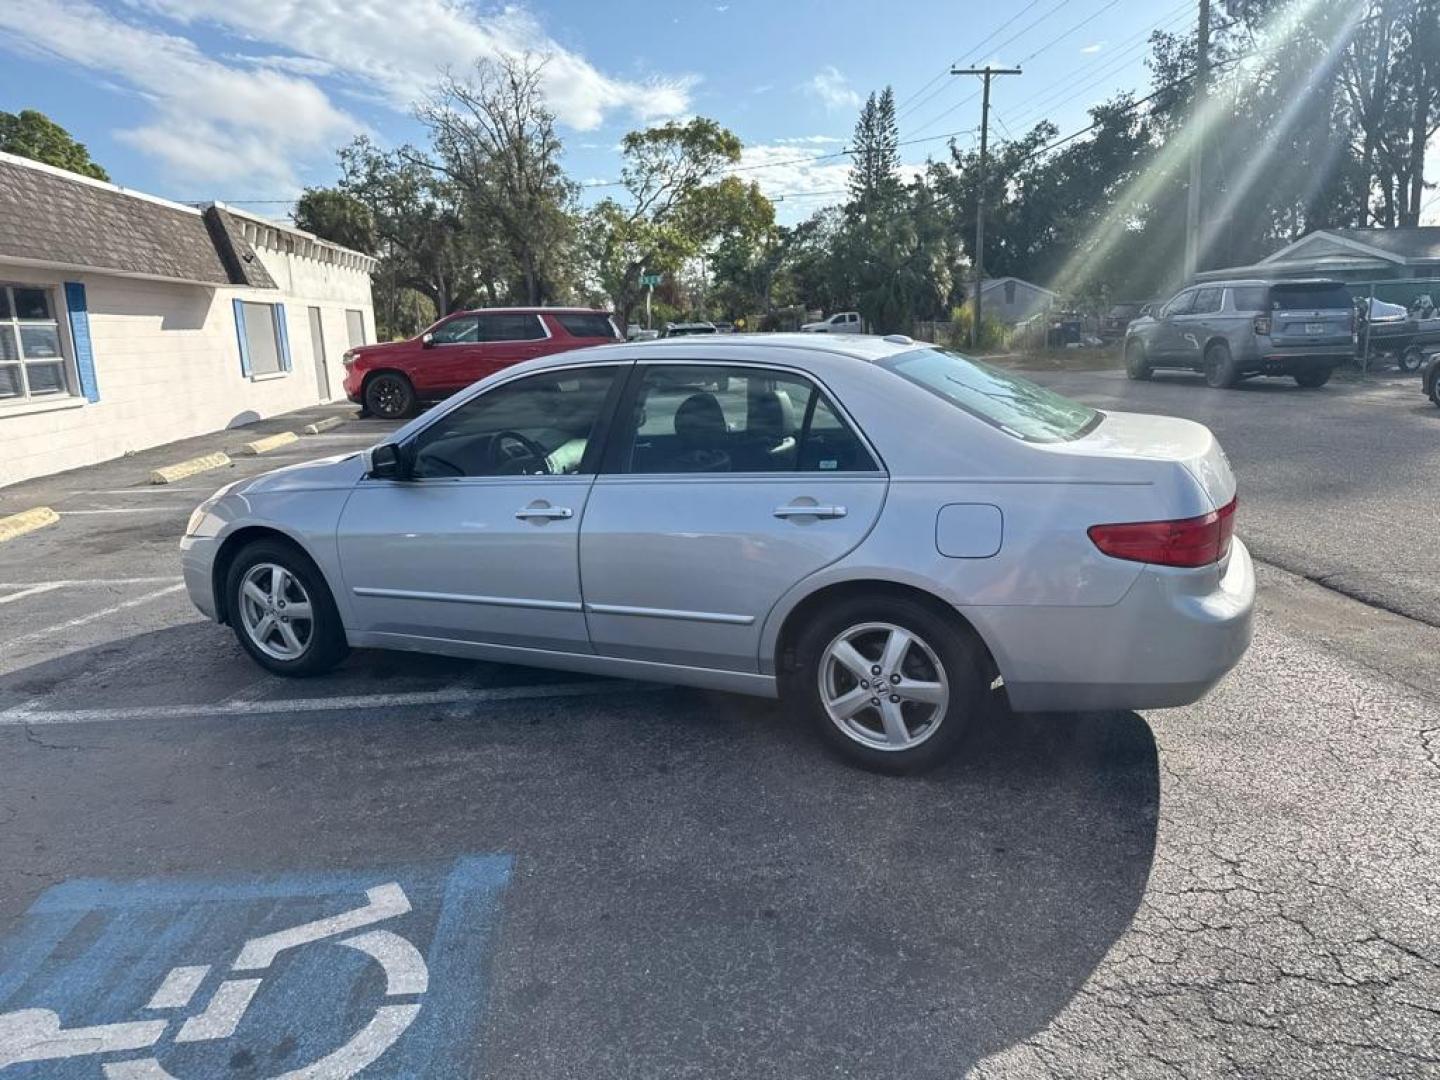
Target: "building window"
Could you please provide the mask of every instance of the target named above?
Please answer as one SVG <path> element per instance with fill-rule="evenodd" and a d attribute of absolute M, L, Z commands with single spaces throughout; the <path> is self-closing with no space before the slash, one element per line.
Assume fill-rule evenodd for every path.
<path fill-rule="evenodd" d="M 236 298 L 234 307 L 243 373 L 252 379 L 270 377 L 288 373 L 291 369 L 284 305 L 243 300 Z"/>
<path fill-rule="evenodd" d="M 52 289 L 20 285 L 0 285 L 0 402 L 52 398 L 72 395 L 72 385 L 62 348 Z"/>
<path fill-rule="evenodd" d="M 354 347 L 366 344 L 363 311 L 355 309 L 346 309 L 346 320 L 349 346 Z"/>

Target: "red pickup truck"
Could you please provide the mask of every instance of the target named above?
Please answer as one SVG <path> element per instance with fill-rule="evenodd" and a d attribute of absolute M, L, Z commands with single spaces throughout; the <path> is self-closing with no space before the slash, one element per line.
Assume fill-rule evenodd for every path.
<path fill-rule="evenodd" d="M 421 402 L 439 400 L 499 370 L 529 359 L 584 347 L 623 340 L 607 312 L 580 308 L 508 308 L 461 311 L 445 317 L 411 340 L 353 347 L 343 355 L 345 394 L 376 418 L 397 419 L 413 415 Z"/>

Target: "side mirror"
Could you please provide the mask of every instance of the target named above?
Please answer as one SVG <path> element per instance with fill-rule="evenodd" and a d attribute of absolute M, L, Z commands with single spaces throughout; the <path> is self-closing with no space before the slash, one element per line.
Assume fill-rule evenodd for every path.
<path fill-rule="evenodd" d="M 367 453 L 369 467 L 368 476 L 373 479 L 404 480 L 409 478 L 402 453 L 399 445 L 387 443 L 371 448 Z"/>
<path fill-rule="evenodd" d="M 424 348 L 431 348 L 434 344 L 434 338 L 433 333 L 427 332 L 421 336 L 421 343 Z"/>

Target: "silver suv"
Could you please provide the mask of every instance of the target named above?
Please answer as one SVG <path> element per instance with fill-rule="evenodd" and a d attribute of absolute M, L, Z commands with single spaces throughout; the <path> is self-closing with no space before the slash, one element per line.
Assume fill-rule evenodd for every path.
<path fill-rule="evenodd" d="M 1130 324 L 1125 339 L 1126 368 L 1131 379 L 1148 379 L 1153 371 L 1164 367 L 1202 371 L 1209 387 L 1231 388 L 1242 378 L 1255 375 L 1292 376 L 1301 387 L 1323 387 L 1335 367 L 1355 356 L 1355 308 L 1345 284 L 1327 280 L 1283 281 L 1237 280 L 1206 283 L 1186 288 L 1154 312 L 1148 312 Z"/>

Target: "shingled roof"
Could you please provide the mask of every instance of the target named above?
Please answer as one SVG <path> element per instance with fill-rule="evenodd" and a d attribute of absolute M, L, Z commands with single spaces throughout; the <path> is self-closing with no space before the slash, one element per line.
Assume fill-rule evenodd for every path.
<path fill-rule="evenodd" d="M 1391 228 L 1338 228 L 1321 230 L 1324 234 L 1336 236 L 1398 256 L 1410 261 L 1440 260 L 1440 226 L 1408 226 Z"/>
<path fill-rule="evenodd" d="M 239 228 L 222 208 L 211 206 L 204 211 L 129 191 L 0 152 L 0 260 L 11 258 L 194 283 L 275 288 L 275 284 Z"/>

